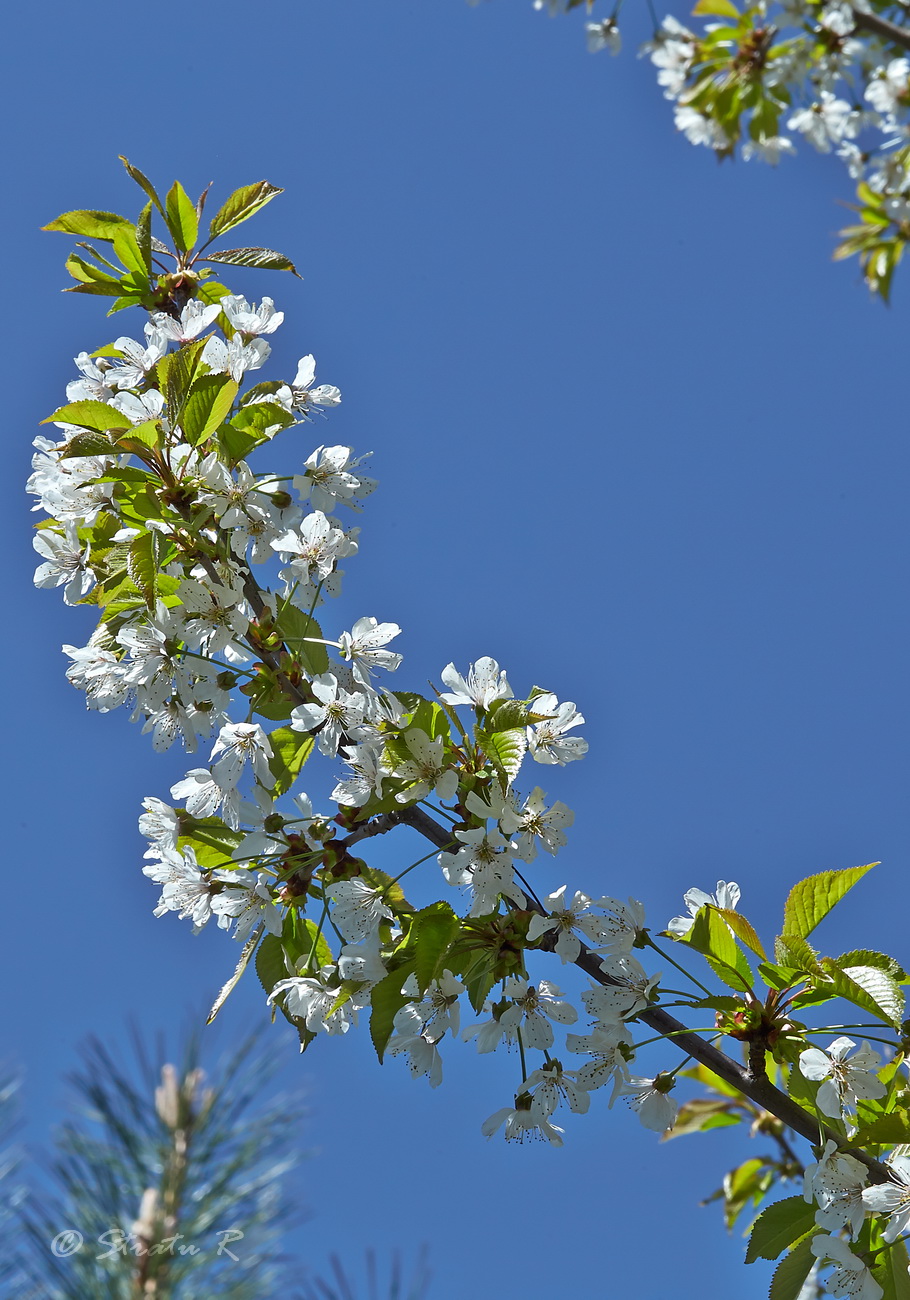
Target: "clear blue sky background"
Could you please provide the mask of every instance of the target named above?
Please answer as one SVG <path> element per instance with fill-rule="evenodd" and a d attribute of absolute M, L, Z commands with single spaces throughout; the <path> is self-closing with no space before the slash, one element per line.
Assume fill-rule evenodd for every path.
<path fill-rule="evenodd" d="M 345 400 L 330 422 L 274 446 L 276 466 L 287 472 L 321 440 L 372 450 L 381 487 L 363 516 L 362 555 L 349 563 L 338 628 L 366 612 L 403 625 L 401 688 L 488 652 L 506 664 L 517 691 L 541 682 L 584 709 L 590 757 L 564 771 L 534 770 L 578 814 L 569 849 L 535 873 L 540 884 L 640 896 L 660 929 L 690 885 L 737 878 L 751 920 L 771 934 L 790 883 L 813 870 L 884 860 L 826 934 L 831 950 L 875 944 L 906 958 L 907 639 L 906 281 L 889 311 L 868 298 L 854 266 L 829 262 L 847 188 L 836 163 L 803 149 L 780 169 L 718 165 L 677 136 L 650 69 L 633 56 L 646 20 L 631 15 L 627 54 L 618 60 L 585 55 L 580 20 L 549 21 L 520 0 L 469 8 L 459 0 L 271 0 L 254 10 L 233 0 L 81 7 L 52 0 L 6 13 L 5 395 L 6 719 L 5 1049 L 27 1068 L 29 1136 L 41 1143 L 60 1114 L 62 1078 L 86 1032 L 120 1037 L 127 1017 L 173 1031 L 211 1000 L 237 950 L 218 933 L 194 937 L 172 917 L 155 921 L 135 823 L 142 796 L 160 794 L 191 765 L 177 749 L 161 760 L 124 717 L 91 715 L 64 679 L 60 643 L 85 641 L 90 618 L 31 586 L 30 517 L 21 492 L 37 422 L 61 400 L 74 355 L 142 322 L 105 322 L 98 299 L 59 296 L 67 241 L 37 228 L 66 207 L 139 208 L 115 155 L 123 152 L 165 185 L 177 174 L 193 192 L 214 178 L 217 194 L 263 176 L 288 189 L 244 234 L 291 254 L 306 278 L 235 276 L 250 298 L 270 292 L 287 314 L 270 373 L 285 376 L 308 350 Z M 591 1116 L 570 1122 L 564 1151 L 484 1142 L 479 1123 L 510 1098 L 515 1062 L 450 1050 L 442 1089 L 411 1083 L 399 1061 L 378 1068 L 364 1030 L 298 1057 L 285 1031 L 273 1030 L 284 1085 L 301 1090 L 309 1115 L 300 1197 L 311 1217 L 287 1245 L 318 1267 L 334 1249 L 353 1259 L 367 1246 L 431 1247 L 435 1300 L 477 1296 L 764 1297 L 769 1270 L 742 1267 L 742 1246 L 699 1201 L 751 1147 L 726 1132 L 659 1146 L 626 1109 L 595 1095 Z M 222 1034 L 239 1034 L 265 1011 L 252 975 L 223 1012 Z M 419 856 L 404 831 L 394 861 Z"/>

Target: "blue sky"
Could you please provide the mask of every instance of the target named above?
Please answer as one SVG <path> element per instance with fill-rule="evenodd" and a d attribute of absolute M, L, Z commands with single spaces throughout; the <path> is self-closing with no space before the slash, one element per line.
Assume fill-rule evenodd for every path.
<path fill-rule="evenodd" d="M 142 322 L 106 322 L 96 299 L 59 296 L 67 241 L 37 228 L 68 207 L 139 208 L 116 157 L 122 152 L 165 185 L 178 175 L 192 193 L 213 179 L 217 195 L 262 176 L 288 189 L 247 231 L 294 258 L 305 279 L 249 274 L 231 281 L 252 298 L 270 292 L 286 312 L 270 373 L 282 376 L 308 350 L 345 400 L 330 422 L 274 445 L 275 466 L 287 473 L 324 439 L 370 451 L 380 486 L 362 518 L 361 555 L 349 563 L 338 628 L 365 613 L 402 624 L 400 686 L 419 689 L 447 663 L 497 656 L 519 693 L 539 682 L 581 707 L 590 755 L 541 783 L 577 811 L 569 849 L 535 874 L 540 885 L 640 897 L 660 929 L 690 885 L 738 879 L 749 919 L 771 935 L 790 883 L 817 870 L 883 860 L 823 935 L 833 952 L 870 945 L 903 955 L 907 845 L 906 392 L 901 375 L 908 297 L 900 276 L 891 309 L 869 300 L 854 266 L 829 262 L 847 188 L 836 162 L 801 151 L 778 170 L 717 163 L 679 138 L 648 66 L 633 56 L 645 19 L 632 14 L 623 58 L 585 55 L 580 20 L 549 21 L 522 0 L 497 0 L 473 10 L 459 0 L 271 0 L 255 12 L 231 0 L 92 10 L 52 1 L 6 14 L 5 116 L 17 125 L 7 145 L 5 397 L 11 449 L 2 519 L 8 531 L 5 778 L 8 805 L 5 1051 L 27 1069 L 29 1137 L 41 1143 L 60 1114 L 63 1076 L 86 1032 L 118 1038 L 128 1017 L 173 1031 L 209 1002 L 235 958 L 230 942 L 154 916 L 135 823 L 142 796 L 165 791 L 191 764 L 176 750 L 159 759 L 125 717 L 91 715 L 64 678 L 60 643 L 86 640 L 90 618 L 33 587 L 28 508 L 21 491 L 37 423 L 61 400 L 74 355 Z M 570 1122 L 563 1151 L 485 1142 L 479 1123 L 509 1099 L 515 1063 L 450 1050 L 441 1089 L 411 1083 L 400 1063 L 377 1066 L 365 1032 L 316 1045 L 303 1059 L 277 1026 L 273 1044 L 308 1113 L 300 1197 L 310 1216 L 287 1246 L 318 1267 L 333 1249 L 353 1259 L 367 1246 L 430 1247 L 436 1300 L 514 1292 L 693 1300 L 707 1289 L 748 1300 L 766 1295 L 768 1270 L 742 1267 L 742 1239 L 724 1237 L 716 1208 L 697 1204 L 751 1148 L 725 1131 L 662 1146 L 621 1106 Z M 222 1013 L 221 1035 L 239 1034 L 265 1011 L 251 976 Z M 405 832 L 374 860 L 405 864 L 420 853 Z"/>

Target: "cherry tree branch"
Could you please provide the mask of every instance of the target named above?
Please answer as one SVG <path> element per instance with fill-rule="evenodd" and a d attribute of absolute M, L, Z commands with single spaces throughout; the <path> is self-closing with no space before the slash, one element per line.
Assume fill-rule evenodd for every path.
<path fill-rule="evenodd" d="M 860 1149 L 851 1148 L 844 1140 L 772 1083 L 763 1068 L 749 1069 L 722 1052 L 657 1005 L 638 1012 L 637 1018 L 661 1035 L 666 1036 L 686 1055 L 690 1056 L 808 1141 L 816 1145 L 820 1138 L 833 1140 L 839 1148 L 849 1152 L 867 1168 L 872 1183 L 890 1182 L 889 1168 Z M 417 805 L 412 805 L 399 812 L 385 815 L 352 830 L 346 841 L 347 845 L 372 835 L 385 833 L 398 825 L 408 825 L 440 850 L 452 848 L 452 830 L 444 827 Z M 623 986 L 603 971 L 600 959 L 584 945 L 575 964 L 596 983 L 607 986 Z M 306 703 L 306 695 L 279 670 L 279 655 L 262 650 L 261 657 L 272 669 L 281 688 L 295 703 Z M 244 583 L 244 593 L 259 618 L 269 612 L 260 588 L 248 569 Z M 535 904 L 529 902 L 529 909 L 546 914 Z M 910 49 L 910 32 L 905 35 Z"/>
<path fill-rule="evenodd" d="M 854 21 L 857 29 L 869 32 L 880 37 L 884 40 L 897 45 L 906 50 L 910 51 L 910 31 L 874 13 L 854 8 L 853 13 Z"/>
<path fill-rule="evenodd" d="M 661 1035 L 666 1036 L 686 1055 L 690 1056 L 765 1110 L 773 1114 L 789 1128 L 815 1145 L 820 1138 L 833 1140 L 839 1148 L 849 1152 L 867 1168 L 872 1182 L 881 1183 L 891 1180 L 887 1167 L 861 1150 L 850 1147 L 841 1136 L 831 1130 L 786 1094 L 774 1086 L 763 1071 L 748 1069 L 690 1030 L 680 1021 L 659 1007 L 650 1007 L 638 1013 L 637 1018 Z M 412 806 L 399 815 L 399 821 L 409 825 L 441 849 L 451 843 L 451 833 L 418 807 Z M 600 958 L 584 945 L 575 964 L 596 983 L 607 986 L 623 986 L 602 970 Z M 529 910 L 542 910 L 529 903 Z"/>

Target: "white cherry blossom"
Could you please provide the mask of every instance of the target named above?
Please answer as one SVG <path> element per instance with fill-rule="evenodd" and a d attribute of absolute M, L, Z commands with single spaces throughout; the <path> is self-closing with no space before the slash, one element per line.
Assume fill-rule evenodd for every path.
<path fill-rule="evenodd" d="M 736 910 L 741 894 L 740 887 L 734 882 L 718 881 L 715 894 L 711 895 L 698 888 L 689 889 L 683 897 L 690 916 L 677 916 L 671 919 L 667 926 L 668 931 L 678 937 L 687 934 L 691 929 L 701 906 L 712 905 L 727 910 Z"/>
<path fill-rule="evenodd" d="M 513 698 L 513 692 L 507 680 L 505 670 L 501 670 L 496 660 L 484 656 L 469 666 L 467 678 L 462 677 L 451 662 L 441 673 L 442 682 L 451 689 L 447 692 L 442 693 L 440 699 L 454 706 L 464 705 L 486 711 L 495 700 Z"/>
<path fill-rule="evenodd" d="M 821 1082 L 816 1098 L 816 1104 L 823 1114 L 840 1120 L 847 1111 L 855 1109 L 858 1100 L 882 1098 L 886 1092 L 885 1086 L 872 1072 L 880 1065 L 881 1056 L 865 1042 L 849 1060 L 849 1053 L 857 1044 L 847 1037 L 838 1037 L 825 1051 L 815 1048 L 804 1049 L 799 1058 L 799 1069 L 806 1079 Z"/>
<path fill-rule="evenodd" d="M 812 1239 L 810 1248 L 813 1255 L 820 1260 L 834 1262 L 835 1268 L 826 1281 L 826 1289 L 834 1296 L 848 1296 L 856 1300 L 882 1300 L 884 1293 L 882 1288 L 874 1279 L 864 1262 L 852 1253 L 847 1242 L 838 1237 L 818 1234 Z"/>
<path fill-rule="evenodd" d="M 573 702 L 559 704 L 555 695 L 550 693 L 536 696 L 531 705 L 533 713 L 546 719 L 526 728 L 528 745 L 532 758 L 541 763 L 562 765 L 581 758 L 587 752 L 588 744 L 582 738 L 565 736 L 566 731 L 584 723 L 584 717 L 577 712 Z"/>

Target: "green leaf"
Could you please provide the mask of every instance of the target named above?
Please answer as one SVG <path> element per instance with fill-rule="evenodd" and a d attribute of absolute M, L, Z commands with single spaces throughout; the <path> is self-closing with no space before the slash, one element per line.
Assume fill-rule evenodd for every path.
<path fill-rule="evenodd" d="M 70 275 L 80 283 L 69 288 L 68 292 L 81 292 L 94 293 L 105 296 L 117 296 L 121 290 L 120 280 L 111 276 L 100 268 L 89 262 L 76 253 L 71 253 L 66 260 L 65 266 Z"/>
<path fill-rule="evenodd" d="M 181 417 L 181 426 L 187 442 L 195 446 L 209 438 L 219 427 L 228 415 L 238 392 L 238 384 L 227 375 L 207 375 L 195 380 L 184 405 Z"/>
<path fill-rule="evenodd" d="M 157 386 L 165 393 L 169 419 L 173 425 L 179 424 L 182 418 L 183 409 L 192 388 L 200 373 L 203 352 L 207 338 L 201 338 L 181 346 L 177 351 L 168 354 L 158 362 L 156 369 Z"/>
<path fill-rule="evenodd" d="M 233 228 L 254 215 L 274 197 L 285 191 L 263 180 L 254 184 L 242 187 L 233 192 L 214 216 L 210 224 L 209 236 L 213 239 Z"/>
<path fill-rule="evenodd" d="M 773 1174 L 765 1168 L 765 1162 L 758 1158 L 752 1158 L 732 1170 L 725 1176 L 723 1185 L 725 1225 L 731 1230 L 737 1219 L 749 1203 L 757 1204 L 768 1190 Z"/>
<path fill-rule="evenodd" d="M 823 958 L 821 964 L 825 978 L 833 988 L 834 993 L 889 1024 L 899 1026 L 903 1013 L 904 999 L 900 988 L 892 977 L 876 967 L 853 967 L 843 971 L 829 958 Z"/>
<path fill-rule="evenodd" d="M 528 708 L 524 701 L 511 699 L 493 701 L 484 721 L 484 728 L 487 733 L 506 731 L 525 726 L 528 720 Z"/>
<path fill-rule="evenodd" d="M 745 1259 L 746 1264 L 759 1258 L 774 1260 L 785 1250 L 811 1230 L 815 1224 L 816 1205 L 806 1202 L 802 1196 L 793 1196 L 770 1205 L 759 1215 L 752 1229 Z"/>
<path fill-rule="evenodd" d="M 131 274 L 131 278 L 139 285 L 151 287 L 148 280 L 149 269 L 142 251 L 139 246 L 135 229 L 132 225 L 119 228 L 116 232 L 113 239 L 114 250 L 123 265 Z"/>
<path fill-rule="evenodd" d="M 850 951 L 834 959 L 835 964 L 842 969 L 855 966 L 866 966 L 875 967 L 886 972 L 897 984 L 905 984 L 910 983 L 910 976 L 895 959 L 885 954 L 872 950 L 863 949 Z"/>
<path fill-rule="evenodd" d="M 382 1062 L 386 1048 L 394 1030 L 394 1017 L 400 1009 L 412 1000 L 410 995 L 401 993 L 402 986 L 407 978 L 414 970 L 415 963 L 412 959 L 391 972 L 374 986 L 371 993 L 371 1004 L 370 1031 L 373 1044 L 380 1062 Z"/>
<path fill-rule="evenodd" d="M 229 467 L 234 467 L 249 454 L 262 439 L 252 437 L 235 428 L 232 424 L 225 424 L 220 427 L 217 433 L 217 441 L 220 457 Z"/>
<path fill-rule="evenodd" d="M 134 539 L 130 544 L 127 568 L 130 579 L 142 594 L 150 610 L 154 609 L 157 592 L 157 583 L 161 562 L 161 544 L 159 534 L 153 531 L 149 531 Z"/>
<path fill-rule="evenodd" d="M 206 1020 L 206 1024 L 211 1024 L 217 1015 L 227 998 L 236 986 L 245 971 L 250 960 L 262 935 L 264 927 L 261 922 L 254 929 L 244 945 L 232 975 L 222 987 L 218 994 Z"/>
<path fill-rule="evenodd" d="M 735 1099 L 741 1099 L 742 1095 L 739 1090 L 718 1076 L 706 1066 L 700 1064 L 681 1072 L 682 1077 L 688 1078 L 700 1083 L 725 1096 Z"/>
<path fill-rule="evenodd" d="M 284 255 L 274 250 L 258 247 L 245 247 L 221 251 L 210 254 L 205 260 L 219 263 L 263 269 L 288 270 L 300 278 L 293 263 Z"/>
<path fill-rule="evenodd" d="M 42 227 L 43 231 L 67 233 L 112 242 L 116 231 L 132 227 L 132 223 L 126 218 L 117 214 L 100 210 L 75 210 L 64 213 L 53 221 Z"/>
<path fill-rule="evenodd" d="M 763 960 L 767 958 L 758 935 L 748 920 L 735 910 L 717 907 L 717 914 L 723 918 L 734 933 L 741 940 L 758 956 Z"/>
<path fill-rule="evenodd" d="M 451 945 L 459 934 L 460 926 L 459 919 L 447 903 L 439 901 L 417 912 L 413 917 L 406 944 L 407 952 L 413 953 L 418 986 L 422 996 L 431 982 L 439 977 L 444 969 L 443 960 Z"/>
<path fill-rule="evenodd" d="M 894 1111 L 879 1117 L 867 1125 L 863 1125 L 851 1139 L 851 1144 L 859 1148 L 865 1148 L 871 1145 L 904 1145 L 910 1143 L 910 1115 L 905 1111 Z"/>
<path fill-rule="evenodd" d="M 714 15 L 728 18 L 738 23 L 740 14 L 730 0 L 698 0 L 692 11 L 694 16 Z"/>
<path fill-rule="evenodd" d="M 142 298 L 142 294 L 126 294 L 118 297 L 109 309 L 106 315 L 110 316 L 120 311 L 133 306 L 140 305 Z"/>
<path fill-rule="evenodd" d="M 269 738 L 273 753 L 268 765 L 276 779 L 275 788 L 276 795 L 284 794 L 293 785 L 312 750 L 315 742 L 311 734 L 294 730 L 290 727 L 282 727 L 270 733 Z"/>
<path fill-rule="evenodd" d="M 334 964 L 335 957 L 324 935 L 314 921 L 308 918 L 296 918 L 292 917 L 289 936 L 285 938 L 285 945 L 295 965 L 299 970 L 301 961 L 306 962 L 308 970 L 318 970 L 325 966 Z"/>
<path fill-rule="evenodd" d="M 165 216 L 165 211 L 157 192 L 148 179 L 140 170 L 129 162 L 123 155 L 118 155 L 129 175 L 143 190 L 151 201 L 155 204 L 162 216 Z"/>
<path fill-rule="evenodd" d="M 785 903 L 783 933 L 806 938 L 832 909 L 867 872 L 878 863 L 871 863 L 849 869 L 823 872 L 805 879 L 793 887 Z"/>
<path fill-rule="evenodd" d="M 146 453 L 157 448 L 161 435 L 161 431 L 158 421 L 153 419 L 119 432 L 116 441 L 116 449 L 120 449 L 136 455 L 142 458 L 146 458 Z"/>
<path fill-rule="evenodd" d="M 60 454 L 60 459 L 89 456 L 110 455 L 115 451 L 111 439 L 102 434 L 88 431 L 75 434 L 68 442 Z"/>
<path fill-rule="evenodd" d="M 135 230 L 136 236 L 136 241 L 147 275 L 152 276 L 152 246 L 151 223 L 152 204 L 150 200 L 142 210 L 138 219 Z"/>
<path fill-rule="evenodd" d="M 524 728 L 518 728 L 506 731 L 490 732 L 477 728 L 476 739 L 499 776 L 503 788 L 507 789 L 520 770 L 527 748 L 527 738 Z"/>
<path fill-rule="evenodd" d="M 279 429 L 287 428 L 295 422 L 294 417 L 285 410 L 280 404 L 272 402 L 258 402 L 253 404 L 244 406 L 236 413 L 231 422 L 232 427 L 256 437 L 258 442 L 271 435 Z"/>
<path fill-rule="evenodd" d="M 876 1266 L 872 1268 L 872 1276 L 882 1288 L 884 1293 L 882 1300 L 910 1300 L 910 1274 L 908 1274 L 908 1252 L 904 1239 L 898 1239 L 878 1258 Z"/>
<path fill-rule="evenodd" d="M 233 853 L 243 838 L 242 833 L 233 831 L 218 817 L 195 819 L 184 813 L 181 817 L 181 831 L 177 847 L 182 851 L 191 847 L 200 868 L 207 870 L 234 867 Z"/>
<path fill-rule="evenodd" d="M 277 936 L 268 933 L 263 940 L 256 954 L 256 971 L 265 992 L 270 995 L 275 985 L 282 979 L 288 978 L 289 974 L 285 960 L 282 942 Z"/>
<path fill-rule="evenodd" d="M 186 252 L 194 247 L 198 233 L 198 218 L 195 206 L 179 182 L 175 181 L 167 195 L 165 209 L 165 219 L 178 251 Z"/>
<path fill-rule="evenodd" d="M 791 967 L 783 966 L 778 966 L 772 963 L 759 963 L 758 970 L 762 978 L 769 987 L 780 990 L 790 987 L 799 981 L 799 972 Z"/>
<path fill-rule="evenodd" d="M 818 955 L 805 939 L 793 934 L 784 933 L 775 940 L 775 955 L 779 964 L 794 971 L 820 974 L 821 970 L 818 959 Z"/>
<path fill-rule="evenodd" d="M 815 1234 L 802 1240 L 780 1263 L 774 1273 L 769 1293 L 769 1300 L 798 1300 L 801 1290 L 817 1258 L 812 1254 L 811 1245 Z"/>
<path fill-rule="evenodd" d="M 101 433 L 113 430 L 129 429 L 131 423 L 128 417 L 106 403 L 93 400 L 85 400 L 65 404 L 40 423 L 58 422 L 70 424 Z"/>
<path fill-rule="evenodd" d="M 720 1127 L 732 1126 L 742 1122 L 743 1114 L 729 1109 L 729 1103 L 720 1099 L 708 1098 L 694 1098 L 681 1106 L 673 1127 L 662 1135 L 661 1141 L 668 1141 L 675 1138 Z"/>
<path fill-rule="evenodd" d="M 321 638 L 322 632 L 319 623 L 292 603 L 287 603 L 280 610 L 275 626 L 288 647 L 291 654 L 297 658 L 311 676 L 317 676 L 328 671 L 329 662 L 326 646 L 306 638 Z"/>
<path fill-rule="evenodd" d="M 729 986 L 739 991 L 747 991 L 751 988 L 752 977 L 748 964 L 726 922 L 713 905 L 706 905 L 699 909 L 692 927 L 680 940 L 705 956 L 717 976 Z"/>

